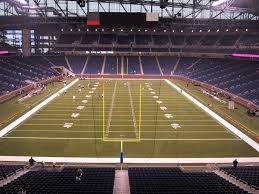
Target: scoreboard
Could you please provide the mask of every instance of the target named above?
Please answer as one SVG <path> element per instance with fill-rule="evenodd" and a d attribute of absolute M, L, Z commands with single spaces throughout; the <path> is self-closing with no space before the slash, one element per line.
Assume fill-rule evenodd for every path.
<path fill-rule="evenodd" d="M 110 25 L 112 26 L 117 25 L 121 25 L 125 26 L 130 25 L 136 25 L 136 26 L 148 24 L 153 23 L 153 24 L 158 22 L 159 20 L 159 14 L 157 13 L 126 13 L 116 12 L 110 13 L 102 12 L 100 13 L 94 12 L 90 13 L 88 13 L 87 20 L 87 22 L 86 22 L 88 26 L 95 26 L 106 25 L 104 26 Z"/>

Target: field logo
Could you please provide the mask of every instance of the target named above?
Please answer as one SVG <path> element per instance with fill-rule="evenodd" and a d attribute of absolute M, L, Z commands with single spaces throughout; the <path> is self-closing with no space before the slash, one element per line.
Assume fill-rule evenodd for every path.
<path fill-rule="evenodd" d="M 175 129 L 181 128 L 181 126 L 180 125 L 176 123 L 173 123 L 172 122 L 171 127 Z"/>
<path fill-rule="evenodd" d="M 164 116 L 168 119 L 173 118 L 173 115 L 171 114 L 164 114 Z"/>
<path fill-rule="evenodd" d="M 69 129 L 67 128 L 71 128 L 73 125 L 73 123 L 65 123 L 63 126 L 63 127 Z"/>
<path fill-rule="evenodd" d="M 159 108 L 163 111 L 166 111 L 167 109 L 167 107 L 163 106 L 162 106 Z"/>
<path fill-rule="evenodd" d="M 80 110 L 84 109 L 85 106 L 78 106 L 77 109 Z"/>
<path fill-rule="evenodd" d="M 72 113 L 71 116 L 72 118 L 76 118 L 81 114 L 77 113 Z"/>

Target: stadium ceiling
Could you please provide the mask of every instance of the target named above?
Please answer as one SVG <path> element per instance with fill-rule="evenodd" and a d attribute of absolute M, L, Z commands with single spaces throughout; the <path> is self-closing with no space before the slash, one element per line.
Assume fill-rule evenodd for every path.
<path fill-rule="evenodd" d="M 188 18 L 196 20 L 199 19 L 216 19 L 239 20 L 259 20 L 259 7 L 258 0 L 97 0 L 25 0 L 0 0 L 0 16 L 5 16 L 20 15 L 34 17 L 86 17 L 88 12 L 155 12 L 160 14 L 160 17 L 169 18 Z M 79 6 L 79 2 L 83 2 L 84 6 L 85 7 Z"/>

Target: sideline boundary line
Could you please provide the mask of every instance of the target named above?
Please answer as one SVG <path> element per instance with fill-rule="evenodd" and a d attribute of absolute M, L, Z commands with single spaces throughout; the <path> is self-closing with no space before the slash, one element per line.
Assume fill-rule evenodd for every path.
<path fill-rule="evenodd" d="M 50 102 L 56 98 L 59 94 L 63 92 L 75 84 L 80 79 L 76 79 L 70 83 L 66 86 L 59 90 L 55 93 L 36 106 L 26 113 L 4 128 L 0 131 L 0 137 L 2 137 L 8 133 L 13 129 L 24 121 L 28 118 L 33 114 L 45 106 Z"/>

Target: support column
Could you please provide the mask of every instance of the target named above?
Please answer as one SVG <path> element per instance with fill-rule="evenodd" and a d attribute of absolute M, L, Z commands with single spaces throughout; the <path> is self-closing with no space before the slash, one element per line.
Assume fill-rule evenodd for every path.
<path fill-rule="evenodd" d="M 26 57 L 31 56 L 31 38 L 30 29 L 22 29 L 22 51 L 24 56 Z"/>

